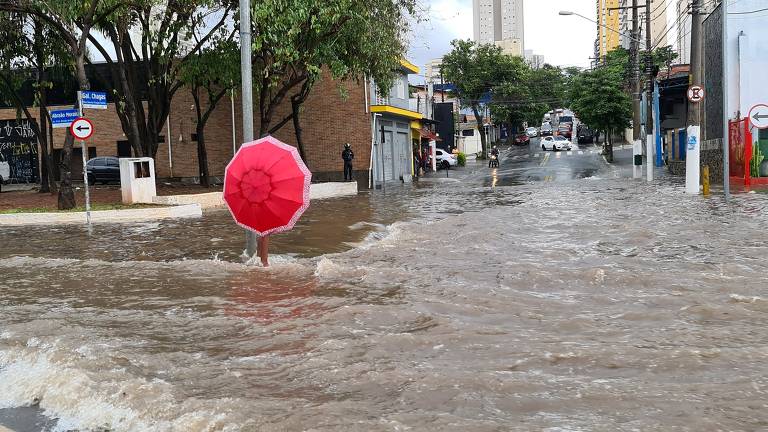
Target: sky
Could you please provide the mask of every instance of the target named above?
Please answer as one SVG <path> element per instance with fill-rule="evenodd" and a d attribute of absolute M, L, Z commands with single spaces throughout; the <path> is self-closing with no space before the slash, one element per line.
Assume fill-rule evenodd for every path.
<path fill-rule="evenodd" d="M 596 8 L 595 0 L 524 0 L 524 19 L 525 33 L 524 48 L 533 50 L 535 54 L 543 55 L 547 63 L 562 66 L 588 66 L 594 51 L 594 41 L 596 37 L 596 24 L 576 16 L 558 16 L 559 10 L 569 10 L 594 19 Z M 440 57 L 450 51 L 450 41 L 454 39 L 473 39 L 472 8 L 472 0 L 421 0 L 428 9 L 426 14 L 430 20 L 415 25 L 411 37 L 409 53 L 409 60 L 422 68 L 427 61 Z M 414 77 L 413 81 L 424 81 Z"/>

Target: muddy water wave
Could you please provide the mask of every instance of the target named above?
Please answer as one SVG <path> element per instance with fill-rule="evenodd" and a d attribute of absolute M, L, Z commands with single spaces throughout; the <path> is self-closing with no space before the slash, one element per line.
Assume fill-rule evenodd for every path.
<path fill-rule="evenodd" d="M 0 268 L 0 408 L 36 405 L 57 422 L 55 430 L 175 431 L 236 430 L 546 430 L 553 431 L 620 430 L 760 430 L 768 427 L 766 346 L 768 246 L 761 238 L 768 221 L 764 196 L 741 195 L 731 204 L 682 195 L 680 185 L 658 183 L 652 186 L 621 180 L 582 181 L 566 185 L 526 185 L 491 189 L 470 184 L 439 184 L 332 202 L 312 210 L 295 235 L 277 241 L 277 264 L 269 270 L 242 265 L 237 258 L 243 237 L 222 215 L 208 214 L 204 220 L 129 227 L 98 227 L 91 238 L 74 228 L 45 233 L 3 232 Z"/>

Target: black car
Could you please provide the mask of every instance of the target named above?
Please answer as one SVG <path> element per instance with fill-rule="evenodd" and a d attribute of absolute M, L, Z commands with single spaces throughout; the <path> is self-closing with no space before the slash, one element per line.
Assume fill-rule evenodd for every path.
<path fill-rule="evenodd" d="M 100 182 L 105 184 L 109 182 L 120 182 L 120 174 L 119 159 L 116 157 L 97 157 L 87 161 L 87 172 L 89 183 L 94 184 Z"/>
<path fill-rule="evenodd" d="M 578 137 L 577 139 L 579 144 L 586 143 L 594 143 L 594 132 L 589 128 L 585 126 L 578 127 Z"/>

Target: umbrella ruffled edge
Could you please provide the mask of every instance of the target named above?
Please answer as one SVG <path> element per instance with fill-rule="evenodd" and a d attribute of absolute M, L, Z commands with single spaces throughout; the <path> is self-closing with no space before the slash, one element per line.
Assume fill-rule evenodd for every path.
<path fill-rule="evenodd" d="M 239 222 L 228 203 L 225 202 L 227 208 L 236 224 L 245 229 L 253 232 L 260 236 L 267 236 L 276 233 L 284 232 L 293 229 L 296 223 L 310 205 L 310 189 L 312 174 L 300 156 L 297 148 L 287 144 L 270 135 L 257 140 L 242 144 L 241 146 L 225 168 L 225 179 L 222 197 L 226 195 L 226 174 L 230 166 L 235 159 L 242 148 L 248 147 L 266 142 L 268 142 L 282 148 L 290 153 L 293 157 L 298 167 L 304 175 L 303 196 L 303 204 L 294 213 L 294 214 L 287 224 L 264 231 L 260 231 Z"/>

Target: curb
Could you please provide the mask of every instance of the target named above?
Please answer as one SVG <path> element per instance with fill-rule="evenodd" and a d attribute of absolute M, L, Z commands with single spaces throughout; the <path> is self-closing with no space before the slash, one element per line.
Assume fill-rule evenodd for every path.
<path fill-rule="evenodd" d="M 117 223 L 160 220 L 165 219 L 198 217 L 202 216 L 202 207 L 198 204 L 188 204 L 188 205 L 154 208 L 118 210 L 91 211 L 91 222 L 96 223 Z M 86 218 L 85 212 L 74 212 L 70 213 L 30 213 L 0 214 L 0 226 L 50 225 L 85 224 Z"/>

